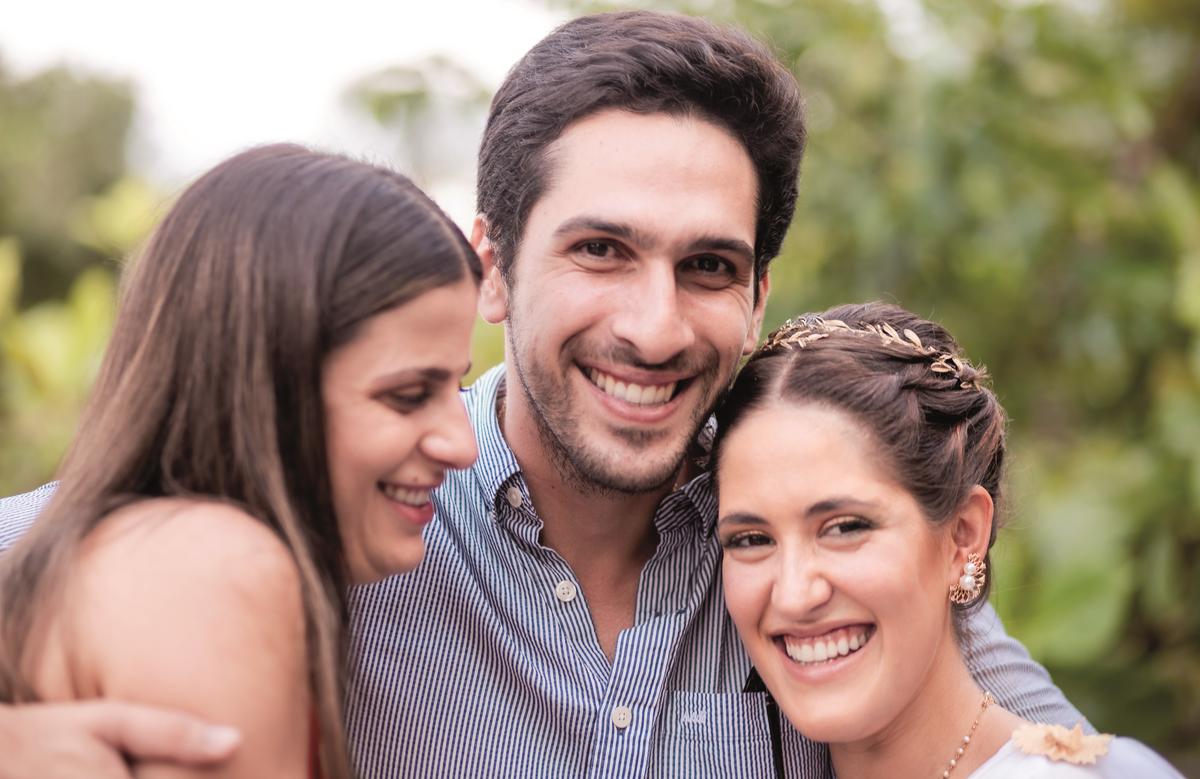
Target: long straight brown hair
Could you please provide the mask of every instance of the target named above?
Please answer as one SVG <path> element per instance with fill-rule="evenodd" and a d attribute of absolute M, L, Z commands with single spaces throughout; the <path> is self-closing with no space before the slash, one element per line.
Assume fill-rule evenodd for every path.
<path fill-rule="evenodd" d="M 300 573 L 307 632 L 307 655 L 317 708 L 323 776 L 334 779 L 351 775 L 342 717 L 347 575 L 331 495 L 320 384 L 322 361 L 331 350 L 351 339 L 361 322 L 430 290 L 481 274 L 478 258 L 453 223 L 405 177 L 386 169 L 289 145 L 272 145 L 241 153 L 206 173 L 181 195 L 125 275 L 122 298 L 112 338 L 78 431 L 59 472 L 60 486 L 38 522 L 0 562 L 0 701 L 24 702 L 38 699 L 30 678 L 46 622 L 82 540 L 113 510 L 139 499 L 163 496 L 216 498 L 236 505 L 274 530 L 292 552 Z"/>

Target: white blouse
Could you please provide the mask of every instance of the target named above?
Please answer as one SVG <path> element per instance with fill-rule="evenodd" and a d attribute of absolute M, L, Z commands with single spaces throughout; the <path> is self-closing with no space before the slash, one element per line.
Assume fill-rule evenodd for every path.
<path fill-rule="evenodd" d="M 1110 742 L 1108 752 L 1091 765 L 1080 765 L 1022 752 L 1011 740 L 1007 742 L 981 766 L 969 775 L 969 779 L 1126 779 L 1134 777 L 1138 779 L 1184 779 L 1182 775 L 1156 753 L 1136 740 L 1117 737 Z"/>

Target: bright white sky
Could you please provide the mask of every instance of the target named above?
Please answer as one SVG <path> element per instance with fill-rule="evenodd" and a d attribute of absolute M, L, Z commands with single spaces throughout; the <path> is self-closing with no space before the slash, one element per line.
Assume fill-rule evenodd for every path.
<path fill-rule="evenodd" d="M 61 62 L 89 71 L 124 78 L 134 83 L 139 107 L 130 152 L 131 166 L 159 186 L 174 187 L 236 151 L 258 143 L 289 140 L 383 160 L 392 159 L 397 139 L 355 130 L 341 99 L 345 87 L 358 78 L 389 66 L 406 64 L 438 52 L 449 56 L 495 87 L 509 67 L 533 44 L 567 17 L 535 0 L 340 0 L 324 4 L 299 0 L 208 0 L 202 3 L 173 0 L 0 0 L 0 56 L 10 70 L 22 75 Z M 435 195 L 459 223 L 470 218 L 471 182 L 448 182 Z"/>

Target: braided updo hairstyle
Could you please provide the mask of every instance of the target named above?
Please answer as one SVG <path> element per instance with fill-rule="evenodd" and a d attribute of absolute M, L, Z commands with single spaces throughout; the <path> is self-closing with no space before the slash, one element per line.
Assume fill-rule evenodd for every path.
<path fill-rule="evenodd" d="M 819 314 L 808 314 L 783 324 L 748 360 L 718 412 L 713 462 L 719 466 L 723 441 L 748 413 L 778 402 L 822 404 L 850 414 L 872 434 L 880 447 L 880 462 L 915 499 L 929 520 L 938 525 L 952 518 L 975 484 L 984 487 L 1000 512 L 1006 417 L 994 393 L 985 384 L 986 370 L 971 365 L 962 355 L 958 344 L 944 328 L 895 305 L 874 302 L 839 306 Z M 976 600 L 956 610 L 971 609 L 986 601 L 991 575 Z M 998 525 L 994 519 L 988 543 L 990 551 Z"/>

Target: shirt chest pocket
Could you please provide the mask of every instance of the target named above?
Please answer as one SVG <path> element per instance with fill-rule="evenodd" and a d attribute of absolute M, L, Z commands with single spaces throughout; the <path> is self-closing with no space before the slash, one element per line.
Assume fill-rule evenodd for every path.
<path fill-rule="evenodd" d="M 773 772 L 772 748 L 766 709 L 765 693 L 711 693 L 677 692 L 672 694 L 661 723 L 658 748 L 652 777 L 671 777 L 722 778 L 737 777 L 771 779 Z"/>

